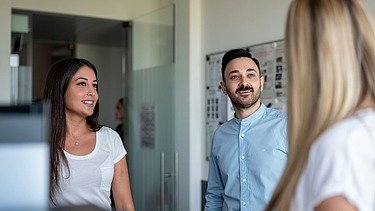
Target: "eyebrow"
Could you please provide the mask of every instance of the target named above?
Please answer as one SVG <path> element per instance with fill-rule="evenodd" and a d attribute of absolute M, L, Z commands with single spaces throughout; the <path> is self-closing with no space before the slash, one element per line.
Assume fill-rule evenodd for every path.
<path fill-rule="evenodd" d="M 77 81 L 81 79 L 84 80 L 88 81 L 88 79 L 83 77 L 79 77 L 74 81 Z M 92 82 L 97 82 L 97 79 L 96 79 Z"/>
<path fill-rule="evenodd" d="M 258 72 L 256 69 L 250 68 L 245 71 L 247 72 L 252 72 L 250 71 Z M 231 75 L 233 73 L 239 73 L 239 70 L 232 70 L 231 73 L 230 71 L 228 75 Z"/>
<path fill-rule="evenodd" d="M 239 73 L 239 70 L 233 70 L 229 72 L 228 75 L 232 74 L 233 73 Z"/>
<path fill-rule="evenodd" d="M 251 71 L 259 72 L 255 69 L 251 68 L 250 68 L 246 70 L 246 72 Z"/>

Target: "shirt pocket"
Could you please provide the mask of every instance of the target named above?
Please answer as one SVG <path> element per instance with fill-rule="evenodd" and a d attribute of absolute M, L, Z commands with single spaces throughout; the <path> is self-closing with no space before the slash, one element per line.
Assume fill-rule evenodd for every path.
<path fill-rule="evenodd" d="M 272 155 L 277 158 L 283 160 L 287 160 L 287 156 L 288 157 L 286 152 L 283 150 L 278 148 L 274 148 L 273 150 L 272 148 Z"/>
<path fill-rule="evenodd" d="M 114 166 L 104 166 L 100 168 L 101 172 L 101 189 L 108 191 L 110 191 L 113 178 L 114 172 Z"/>
<path fill-rule="evenodd" d="M 261 167 L 260 171 L 267 174 L 268 176 L 266 177 L 270 177 L 270 175 L 273 175 L 279 177 L 281 174 L 287 161 L 287 154 L 283 150 L 276 146 L 277 147 L 271 147 L 263 150 L 264 153 L 262 158 L 262 160 L 258 163 L 264 167 Z"/>
<path fill-rule="evenodd" d="M 262 161 L 271 165 L 275 165 L 284 163 L 287 159 L 287 153 L 282 149 L 278 147 L 268 147 L 270 148 L 262 149 L 263 152 L 262 157 Z"/>

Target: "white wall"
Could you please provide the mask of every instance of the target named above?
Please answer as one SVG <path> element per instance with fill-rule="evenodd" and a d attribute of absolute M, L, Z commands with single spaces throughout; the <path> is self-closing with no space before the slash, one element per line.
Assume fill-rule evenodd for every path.
<path fill-rule="evenodd" d="M 10 103 L 10 63 L 11 41 L 11 0 L 1 0 L 0 11 L 0 104 L 6 104 Z"/>
<path fill-rule="evenodd" d="M 189 118 L 190 114 L 189 103 L 189 71 L 190 67 L 189 56 L 189 48 L 190 44 L 189 39 L 189 17 L 190 7 L 188 1 L 180 0 L 175 0 L 176 6 L 175 10 L 176 16 L 175 24 L 176 29 L 175 34 L 176 44 L 175 48 L 176 52 L 175 56 L 175 93 L 179 93 L 175 97 L 175 124 L 176 122 L 175 131 L 176 149 L 179 153 L 180 158 L 179 163 L 180 170 L 179 177 L 180 190 L 186 190 L 184 191 L 179 191 L 179 206 L 186 209 L 181 209 L 182 211 L 189 210 L 190 200 L 189 202 L 190 189 L 189 180 L 191 171 L 189 166 L 190 162 L 189 159 L 182 159 L 185 158 L 189 158 L 190 144 L 190 140 L 191 140 L 189 131 L 190 129 Z M 190 206 L 196 205 L 194 204 Z"/>
<path fill-rule="evenodd" d="M 206 133 L 202 128 L 205 128 L 205 84 L 198 82 L 205 80 L 205 76 L 204 65 L 205 57 L 203 53 L 202 42 L 202 0 L 190 0 L 190 11 L 189 26 L 190 24 L 189 35 L 190 44 L 189 51 L 189 61 L 190 65 L 189 70 L 189 100 L 190 112 L 189 116 L 190 134 L 190 170 L 191 168 L 190 177 L 190 210 L 199 210 L 201 202 L 201 183 L 203 167 L 201 164 L 203 159 L 205 161 L 205 151 L 202 144 Z"/>
<path fill-rule="evenodd" d="M 176 78 L 175 83 L 176 93 L 175 102 L 176 142 L 176 148 L 180 154 L 180 158 L 189 158 L 181 160 L 179 164 L 180 168 L 180 190 L 179 201 L 181 210 L 190 210 L 195 211 L 201 209 L 201 187 L 200 182 L 202 178 L 202 159 L 204 159 L 202 146 L 204 134 L 204 102 L 203 98 L 204 94 L 204 86 L 203 82 L 204 74 L 204 58 L 202 48 L 202 15 L 201 11 L 202 5 L 202 0 L 176 0 L 176 68 Z"/>
<path fill-rule="evenodd" d="M 228 50 L 232 48 L 242 47 L 280 39 L 283 38 L 284 25 L 288 7 L 291 0 L 261 0 L 238 0 L 234 1 L 220 0 L 205 0 L 203 1 L 204 32 L 205 35 L 203 41 L 206 54 L 207 53 L 213 53 Z"/>

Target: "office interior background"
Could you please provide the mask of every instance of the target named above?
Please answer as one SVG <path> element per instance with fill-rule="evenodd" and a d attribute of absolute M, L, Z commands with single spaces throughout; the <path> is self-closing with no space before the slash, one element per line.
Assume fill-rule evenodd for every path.
<path fill-rule="evenodd" d="M 20 53 L 20 65 L 31 68 L 32 76 L 31 100 L 40 99 L 45 75 L 51 62 L 65 56 L 74 56 L 86 58 L 97 66 L 100 85 L 100 114 L 102 123 L 114 128 L 117 123 L 114 117 L 116 100 L 126 95 L 127 114 L 126 121 L 131 122 L 128 136 L 130 177 L 137 210 L 151 210 L 147 206 L 164 208 L 164 210 L 201 210 L 201 181 L 207 179 L 208 163 L 206 159 L 205 112 L 205 55 L 234 48 L 253 45 L 283 39 L 285 19 L 290 0 L 236 0 L 232 1 L 220 0 L 90 0 L 62 0 L 58 1 L 42 0 L 0 0 L 0 104 L 9 104 L 13 101 L 12 91 L 10 59 L 11 52 Z M 151 138 L 141 132 L 142 118 L 154 121 L 155 136 Z M 28 16 L 28 30 L 23 32 L 17 31 L 12 26 L 17 18 Z M 366 0 L 371 10 L 375 14 L 375 0 Z M 131 140 L 143 140 L 143 143 L 135 143 Z M 164 195 L 159 190 L 163 189 Z"/>

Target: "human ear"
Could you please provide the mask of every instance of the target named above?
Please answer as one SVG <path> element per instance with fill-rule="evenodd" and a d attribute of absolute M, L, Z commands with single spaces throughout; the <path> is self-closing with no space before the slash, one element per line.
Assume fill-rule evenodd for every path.
<path fill-rule="evenodd" d="M 223 82 L 222 80 L 220 83 L 220 88 L 223 93 L 223 94 L 227 95 L 227 90 L 225 84 L 224 80 Z"/>

